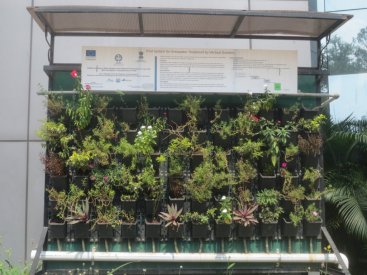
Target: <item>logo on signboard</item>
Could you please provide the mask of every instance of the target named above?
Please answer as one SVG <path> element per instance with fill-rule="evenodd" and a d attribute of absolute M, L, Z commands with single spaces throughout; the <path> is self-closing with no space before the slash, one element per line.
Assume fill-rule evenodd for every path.
<path fill-rule="evenodd" d="M 143 51 L 139 51 L 139 58 L 140 60 L 144 59 L 144 52 Z"/>
<path fill-rule="evenodd" d="M 96 50 L 86 50 L 85 55 L 87 59 L 95 59 L 96 57 Z"/>
<path fill-rule="evenodd" d="M 120 64 L 121 63 L 123 58 L 121 54 L 116 54 L 114 58 L 116 62 L 116 64 Z"/>

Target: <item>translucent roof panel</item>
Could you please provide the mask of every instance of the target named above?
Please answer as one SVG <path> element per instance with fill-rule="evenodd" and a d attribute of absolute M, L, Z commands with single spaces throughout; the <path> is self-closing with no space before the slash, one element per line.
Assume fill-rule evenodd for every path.
<path fill-rule="evenodd" d="M 76 32 L 87 32 L 128 33 L 135 33 L 139 32 L 139 19 L 137 14 L 114 13 L 107 16 L 103 13 L 43 13 L 42 16 L 46 20 L 47 24 L 55 34 L 59 33 Z"/>
<path fill-rule="evenodd" d="M 228 35 L 232 31 L 237 19 L 235 16 L 208 15 L 204 15 L 176 14 L 161 14 L 159 17 L 155 14 L 143 14 L 144 32 L 147 34 L 151 33 L 182 34 L 201 34 L 205 35 L 209 34 Z M 214 25 L 217 28 L 213 28 Z"/>
<path fill-rule="evenodd" d="M 246 17 L 237 31 L 237 35 L 281 35 L 307 37 L 321 37 L 324 31 L 332 30 L 333 25 L 335 24 L 335 20 L 324 19 L 322 20 L 318 19 L 302 18 L 276 18 L 276 20 L 272 17 L 261 17 L 254 16 L 250 17 Z"/>
<path fill-rule="evenodd" d="M 43 30 L 55 35 L 66 35 L 137 36 L 201 37 L 224 38 L 258 38 L 281 39 L 299 39 L 318 40 L 329 34 L 350 19 L 350 15 L 297 11 L 260 11 L 193 9 L 135 8 L 91 6 L 45 6 L 43 7 L 28 7 L 29 11 Z"/>

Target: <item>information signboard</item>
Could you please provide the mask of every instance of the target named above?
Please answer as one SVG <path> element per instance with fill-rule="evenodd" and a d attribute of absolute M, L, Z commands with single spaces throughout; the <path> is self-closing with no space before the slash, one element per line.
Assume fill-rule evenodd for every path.
<path fill-rule="evenodd" d="M 136 48 L 88 47 L 83 47 L 82 70 L 82 83 L 91 85 L 92 90 L 101 91 L 112 91 L 117 90 L 129 92 L 188 92 L 207 93 L 245 93 L 252 92 L 257 93 L 266 91 L 284 93 L 297 93 L 297 51 L 291 51 L 220 49 Z"/>

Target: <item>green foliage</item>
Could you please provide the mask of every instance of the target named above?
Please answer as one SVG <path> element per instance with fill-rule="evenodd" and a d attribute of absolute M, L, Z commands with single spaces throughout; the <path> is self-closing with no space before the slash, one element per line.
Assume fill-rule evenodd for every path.
<path fill-rule="evenodd" d="M 283 212 L 283 210 L 279 205 L 279 203 L 281 196 L 280 192 L 276 190 L 272 189 L 266 189 L 262 190 L 257 193 L 256 200 L 260 207 L 259 217 L 263 223 L 275 222 L 278 221 L 280 217 Z"/>
<path fill-rule="evenodd" d="M 133 211 L 129 212 L 125 210 L 121 210 L 121 221 L 125 223 L 135 223 L 136 220 L 135 216 L 135 212 Z"/>
<path fill-rule="evenodd" d="M 260 134 L 266 147 L 266 154 L 270 157 L 272 165 L 276 167 L 279 161 L 280 150 L 281 146 L 285 146 L 290 135 L 290 132 L 294 130 L 293 126 L 289 124 L 285 125 L 286 126 L 281 126 L 270 121 L 264 120 L 262 119 Z"/>
<path fill-rule="evenodd" d="M 209 224 L 209 217 L 207 213 L 203 214 L 199 214 L 198 212 L 186 212 L 186 213 L 182 215 L 182 220 L 186 222 L 190 222 L 190 221 L 194 224 Z"/>
<path fill-rule="evenodd" d="M 291 222 L 292 222 L 294 226 L 299 226 L 301 223 L 303 219 L 304 215 L 304 210 L 302 205 L 300 204 L 295 204 L 294 207 L 293 211 L 289 214 L 289 218 Z"/>
<path fill-rule="evenodd" d="M 256 200 L 260 207 L 261 206 L 274 206 L 279 204 L 279 199 L 280 201 L 281 196 L 280 192 L 274 189 L 265 189 L 258 192 L 256 196 Z"/>
<path fill-rule="evenodd" d="M 29 266 L 27 265 L 22 264 L 16 265 L 12 262 L 12 255 L 11 249 L 5 249 L 3 253 L 3 249 L 1 249 L 0 254 L 0 274 L 3 275 L 28 275 L 29 273 Z M 2 248 L 1 241 L 0 239 L 0 249 L 1 247 Z"/>
<path fill-rule="evenodd" d="M 222 196 L 219 201 L 219 206 L 217 210 L 215 212 L 215 216 L 213 216 L 213 217 L 217 223 L 223 223 L 228 224 L 232 223 L 232 198 L 230 197 Z"/>
<path fill-rule="evenodd" d="M 51 121 L 46 121 L 42 123 L 41 129 L 37 131 L 37 135 L 43 140 L 47 142 L 50 149 L 56 150 L 60 145 L 60 138 L 66 135 L 67 131 L 67 129 L 65 125 L 61 122 L 57 122 L 53 121 L 49 120 Z"/>
<path fill-rule="evenodd" d="M 85 90 L 82 86 L 80 82 L 79 78 L 76 78 L 76 85 L 75 89 L 77 92 L 77 94 L 73 96 L 72 100 L 67 102 L 66 107 L 66 112 L 71 119 L 73 123 L 77 129 L 84 129 L 90 124 L 93 114 L 93 104 L 94 96 L 89 90 Z"/>
<path fill-rule="evenodd" d="M 321 172 L 320 170 L 316 168 L 311 167 L 306 169 L 304 173 L 303 178 L 304 181 L 308 181 L 313 187 L 318 179 L 319 180 L 322 176 Z"/>
<path fill-rule="evenodd" d="M 100 140 L 106 141 L 113 140 L 117 137 L 118 133 L 117 131 L 116 133 L 114 122 L 111 120 L 104 117 L 98 117 L 98 122 L 97 126 L 93 129 L 93 133 L 95 137 L 96 137 Z"/>
<path fill-rule="evenodd" d="M 69 165 L 75 169 L 84 171 L 88 169 L 89 165 L 95 156 L 95 154 L 91 151 L 85 151 L 80 150 L 76 151 L 73 151 L 72 154 L 67 161 L 67 165 Z"/>
<path fill-rule="evenodd" d="M 304 216 L 306 220 L 306 221 L 311 222 L 318 222 L 322 220 L 321 216 L 321 212 L 319 208 L 317 207 L 316 207 L 315 203 L 312 203 L 305 209 Z"/>
<path fill-rule="evenodd" d="M 317 133 L 318 132 L 319 132 L 321 126 L 326 123 L 327 118 L 324 114 L 320 114 L 311 119 L 307 119 L 301 118 L 298 122 L 299 127 L 304 130 Z"/>
<path fill-rule="evenodd" d="M 233 147 L 233 150 L 238 153 L 242 156 L 244 156 L 252 160 L 256 160 L 263 156 L 263 153 L 262 148 L 264 145 L 262 141 L 253 141 L 250 139 L 242 139 L 242 137 L 239 141 L 238 145 Z"/>
<path fill-rule="evenodd" d="M 288 162 L 292 161 L 299 153 L 299 149 L 297 145 L 291 144 L 290 144 L 286 147 L 285 152 L 285 161 Z"/>
<path fill-rule="evenodd" d="M 238 175 L 238 179 L 240 183 L 249 183 L 251 180 L 255 179 L 257 175 L 257 171 L 253 164 L 249 161 L 247 160 L 239 159 L 235 164 Z"/>

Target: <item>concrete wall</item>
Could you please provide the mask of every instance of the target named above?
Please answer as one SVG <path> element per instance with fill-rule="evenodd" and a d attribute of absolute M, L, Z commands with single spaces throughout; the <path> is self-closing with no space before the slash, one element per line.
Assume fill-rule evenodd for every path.
<path fill-rule="evenodd" d="M 43 105 L 43 98 L 36 94 L 40 86 L 47 88 L 47 78 L 43 71 L 43 65 L 48 64 L 47 57 L 47 45 L 43 34 L 27 12 L 25 7 L 33 5 L 86 5 L 94 5 L 137 6 L 189 8 L 244 9 L 275 9 L 308 10 L 308 0 L 254 0 L 250 1 L 246 0 L 192 0 L 180 1 L 164 0 L 136 1 L 130 0 L 120 1 L 104 1 L 94 0 L 86 1 L 64 0 L 18 0 L 16 1 L 0 1 L 0 32 L 1 36 L 0 53 L 0 77 L 1 81 L 0 96 L 0 233 L 2 239 L 2 247 L 13 249 L 13 257 L 15 261 L 29 260 L 29 252 L 36 247 L 43 224 L 43 214 L 44 176 L 39 157 L 42 151 L 42 142 L 36 137 L 36 132 L 40 125 L 40 120 L 45 118 L 45 111 Z M 266 43 L 259 41 L 251 43 L 247 40 L 233 40 L 222 39 L 217 41 L 212 39 L 179 39 L 169 38 L 165 39 L 147 38 L 94 38 L 84 39 L 74 38 L 70 39 L 58 38 L 56 42 L 55 62 L 68 63 L 80 63 L 81 46 L 86 45 L 132 46 L 149 47 L 240 48 L 268 48 L 297 49 L 303 52 L 299 59 L 299 66 L 310 66 L 310 42 L 292 42 Z"/>

